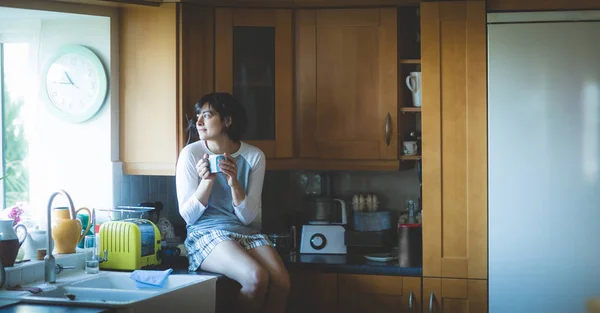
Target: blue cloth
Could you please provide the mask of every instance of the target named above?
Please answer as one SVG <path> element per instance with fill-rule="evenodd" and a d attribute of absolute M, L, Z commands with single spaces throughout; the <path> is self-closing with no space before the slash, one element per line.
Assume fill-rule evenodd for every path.
<path fill-rule="evenodd" d="M 174 270 L 169 269 L 164 271 L 140 270 L 135 271 L 130 274 L 130 278 L 136 281 L 136 288 L 162 288 L 169 274 Z"/>

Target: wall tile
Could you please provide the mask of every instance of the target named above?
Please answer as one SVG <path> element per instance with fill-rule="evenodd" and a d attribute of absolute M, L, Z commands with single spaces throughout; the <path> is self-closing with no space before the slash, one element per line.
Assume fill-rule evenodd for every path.
<path fill-rule="evenodd" d="M 395 172 L 337 171 L 324 173 L 331 177 L 331 183 L 332 195 L 350 202 L 354 194 L 368 192 L 377 194 L 380 200 L 380 206 L 395 211 L 404 211 L 406 200 L 419 200 L 419 186 L 416 169 Z M 323 173 L 312 171 L 268 171 L 265 175 L 262 202 L 262 218 L 263 232 L 285 232 L 290 224 L 308 218 L 306 204 L 308 196 L 305 194 L 310 187 L 302 184 L 300 177 L 304 175 L 323 175 Z M 124 175 L 121 184 L 119 205 L 130 205 L 145 201 L 161 201 L 164 207 L 161 217 L 166 217 L 175 225 L 182 227 L 186 224 L 179 215 L 175 184 L 175 178 L 171 176 L 134 176 Z"/>

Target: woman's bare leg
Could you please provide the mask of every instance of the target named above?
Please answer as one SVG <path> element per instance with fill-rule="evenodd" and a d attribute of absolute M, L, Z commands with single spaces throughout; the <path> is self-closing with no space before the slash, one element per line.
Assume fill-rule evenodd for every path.
<path fill-rule="evenodd" d="M 228 277 L 240 283 L 242 287 L 240 291 L 238 306 L 238 312 L 260 312 L 264 304 L 269 282 L 269 273 L 235 241 L 223 241 L 217 245 L 203 262 L 201 266 L 202 270 L 223 274 Z"/>
<path fill-rule="evenodd" d="M 290 288 L 290 280 L 289 275 L 281 259 L 274 248 L 270 246 L 260 246 L 250 250 L 248 252 L 262 267 L 266 269 L 269 275 L 269 280 L 268 291 L 264 307 L 264 313 L 281 313 L 285 312 L 287 300 Z"/>

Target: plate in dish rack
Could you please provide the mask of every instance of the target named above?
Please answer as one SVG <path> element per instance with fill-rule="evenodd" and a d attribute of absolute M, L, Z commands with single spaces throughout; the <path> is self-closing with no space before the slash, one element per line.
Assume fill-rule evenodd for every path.
<path fill-rule="evenodd" d="M 390 253 L 375 253 L 377 254 L 372 254 L 364 255 L 364 256 L 367 260 L 379 262 L 388 262 L 396 259 L 398 258 Z"/>

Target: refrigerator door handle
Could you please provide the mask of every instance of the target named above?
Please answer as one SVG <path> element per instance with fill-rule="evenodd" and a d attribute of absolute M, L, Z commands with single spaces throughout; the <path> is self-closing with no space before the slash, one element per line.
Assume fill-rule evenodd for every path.
<path fill-rule="evenodd" d="M 413 300 L 414 295 L 412 291 L 411 290 L 409 297 L 408 305 L 409 307 L 409 312 L 414 313 L 414 309 Z"/>

